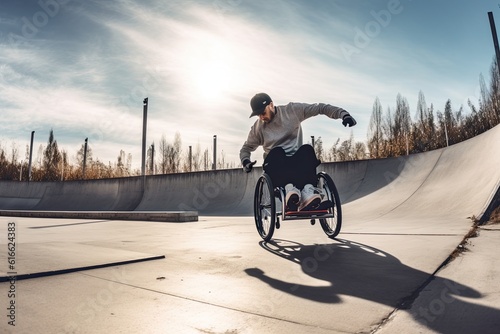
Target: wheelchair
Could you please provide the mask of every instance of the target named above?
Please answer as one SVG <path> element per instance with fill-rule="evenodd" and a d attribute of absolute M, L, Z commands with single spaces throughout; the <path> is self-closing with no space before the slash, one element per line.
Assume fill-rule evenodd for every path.
<path fill-rule="evenodd" d="M 324 195 L 331 205 L 326 208 L 320 207 L 316 209 L 304 211 L 286 211 L 285 192 L 284 187 L 274 187 L 271 179 L 269 175 L 263 172 L 256 183 L 254 198 L 254 215 L 256 227 L 259 234 L 264 241 L 270 241 L 276 229 L 280 229 L 280 222 L 288 220 L 299 220 L 309 219 L 312 226 L 318 219 L 324 232 L 329 238 L 334 239 L 339 233 L 341 229 L 342 217 L 341 204 L 339 194 L 333 181 L 329 175 L 324 172 L 317 173 L 317 182 L 316 187 L 322 190 Z"/>

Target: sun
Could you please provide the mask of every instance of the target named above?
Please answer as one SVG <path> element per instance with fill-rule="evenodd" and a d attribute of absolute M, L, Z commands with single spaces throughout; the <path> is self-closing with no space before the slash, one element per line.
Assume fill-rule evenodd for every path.
<path fill-rule="evenodd" d="M 192 50 L 187 54 L 186 65 L 186 75 L 187 85 L 193 89 L 193 93 L 206 100 L 211 100 L 220 98 L 225 93 L 230 90 L 234 80 L 233 74 L 234 72 L 234 58 L 232 53 L 230 47 L 219 42 L 212 41 L 211 43 L 204 42 L 190 48 Z"/>
<path fill-rule="evenodd" d="M 231 73 L 230 66 L 221 58 L 213 58 L 205 62 L 197 72 L 195 76 L 194 82 L 196 86 L 196 91 L 205 98 L 216 98 L 229 89 L 231 80 Z"/>

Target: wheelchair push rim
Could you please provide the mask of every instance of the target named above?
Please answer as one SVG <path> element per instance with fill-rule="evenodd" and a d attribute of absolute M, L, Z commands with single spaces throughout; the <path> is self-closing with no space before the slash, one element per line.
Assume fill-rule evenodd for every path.
<path fill-rule="evenodd" d="M 318 175 L 318 182 L 317 187 L 323 190 L 328 198 L 334 205 L 328 209 L 329 214 L 330 218 L 320 218 L 319 220 L 322 228 L 325 233 L 328 237 L 333 239 L 340 233 L 342 221 L 342 215 L 340 199 L 338 192 L 334 183 L 330 176 L 324 172 L 320 172 Z"/>
<path fill-rule="evenodd" d="M 254 201 L 254 217 L 257 230 L 262 239 L 266 241 L 271 240 L 275 229 L 276 219 L 276 209 L 274 191 L 271 179 L 267 174 L 264 174 L 259 177 L 255 190 Z"/>

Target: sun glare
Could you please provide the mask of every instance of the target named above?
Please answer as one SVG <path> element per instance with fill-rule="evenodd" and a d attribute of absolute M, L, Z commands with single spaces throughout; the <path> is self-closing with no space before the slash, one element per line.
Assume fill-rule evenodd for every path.
<path fill-rule="evenodd" d="M 234 62 L 230 48 L 220 43 L 203 43 L 200 45 L 192 46 L 190 51 L 187 56 L 186 71 L 186 75 L 187 85 L 192 88 L 197 96 L 210 100 L 217 99 L 231 88 L 233 77 Z"/>

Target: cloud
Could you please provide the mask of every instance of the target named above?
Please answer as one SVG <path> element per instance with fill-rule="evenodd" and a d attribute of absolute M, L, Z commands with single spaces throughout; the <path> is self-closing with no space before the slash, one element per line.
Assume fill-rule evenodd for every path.
<path fill-rule="evenodd" d="M 321 136 L 325 147 L 330 147 L 338 138 L 347 139 L 352 131 L 357 140 L 365 140 L 373 102 L 378 95 L 384 108 L 394 104 L 398 92 L 407 98 L 415 109 L 418 92 L 423 89 L 428 104 L 444 105 L 449 96 L 456 105 L 475 93 L 474 83 L 462 83 L 449 75 L 457 66 L 445 54 L 435 53 L 426 45 L 417 46 L 405 35 L 407 27 L 400 22 L 411 23 L 415 4 L 404 2 L 405 10 L 377 35 L 348 62 L 341 48 L 342 43 L 354 43 L 356 28 L 363 29 L 369 20 L 376 20 L 369 14 L 372 8 L 377 11 L 384 9 L 387 2 L 366 2 L 349 5 L 315 0 L 310 2 L 271 1 L 142 1 L 123 0 L 119 1 L 70 1 L 33 36 L 18 44 L 9 42 L 8 32 L 22 33 L 22 16 L 31 19 L 42 8 L 33 5 L 0 17 L 1 46 L 0 51 L 0 105 L 3 121 L 0 128 L 2 136 L 24 143 L 32 129 L 48 134 L 52 127 L 60 146 L 76 150 L 88 136 L 95 156 L 104 161 L 115 160 L 121 149 L 133 155 L 135 168 L 139 166 L 141 153 L 143 98 L 149 97 L 148 144 L 159 141 L 162 135 L 172 141 L 176 132 L 180 133 L 184 148 L 200 144 L 202 148 L 212 150 L 212 135 L 218 135 L 218 150 L 224 150 L 226 159 L 238 163 L 238 151 L 255 119 L 249 119 L 249 100 L 256 92 L 267 91 L 279 105 L 291 102 L 330 103 L 348 109 L 356 118 L 359 124 L 353 129 L 344 129 L 340 123 L 318 117 L 304 122 L 304 137 Z M 440 70 L 445 85 L 434 78 Z"/>
<path fill-rule="evenodd" d="M 3 133 L 16 137 L 25 135 L 15 134 L 16 128 L 25 132 L 31 129 L 54 129 L 56 133 L 75 134 L 59 140 L 60 144 L 81 142 L 82 137 L 89 136 L 93 144 L 100 147 L 111 146 L 118 152 L 120 147 L 128 147 L 137 162 L 140 152 L 142 99 L 147 96 L 150 100 L 149 121 L 149 142 L 158 141 L 162 134 L 179 131 L 185 145 L 202 142 L 202 146 L 211 147 L 212 135 L 217 134 L 220 141 L 219 148 L 225 152 L 227 159 L 237 162 L 239 147 L 245 139 L 252 120 L 248 120 L 250 96 L 259 91 L 269 91 L 282 103 L 293 101 L 328 102 L 352 96 L 351 90 L 344 88 L 354 85 L 355 79 L 345 70 L 333 68 L 328 62 L 339 57 L 324 43 L 298 28 L 308 24 L 294 8 L 289 8 L 282 3 L 273 4 L 281 10 L 281 21 L 292 21 L 296 23 L 293 29 L 280 28 L 276 23 L 268 25 L 239 16 L 230 10 L 191 4 L 181 7 L 172 6 L 169 10 L 157 11 L 158 6 L 139 6 L 134 2 L 103 2 L 70 14 L 86 17 L 87 25 L 79 22 L 79 27 L 89 27 L 96 37 L 90 41 L 87 34 L 79 34 L 74 41 L 65 33 L 51 40 L 34 39 L 26 48 L 5 48 L 1 54 L 4 59 L 15 59 L 13 66 L 3 69 L 4 84 L 3 105 L 12 107 L 6 111 Z M 94 148 L 94 155 L 99 156 L 100 149 Z M 313 55 L 317 53 L 322 57 L 318 61 Z"/>

